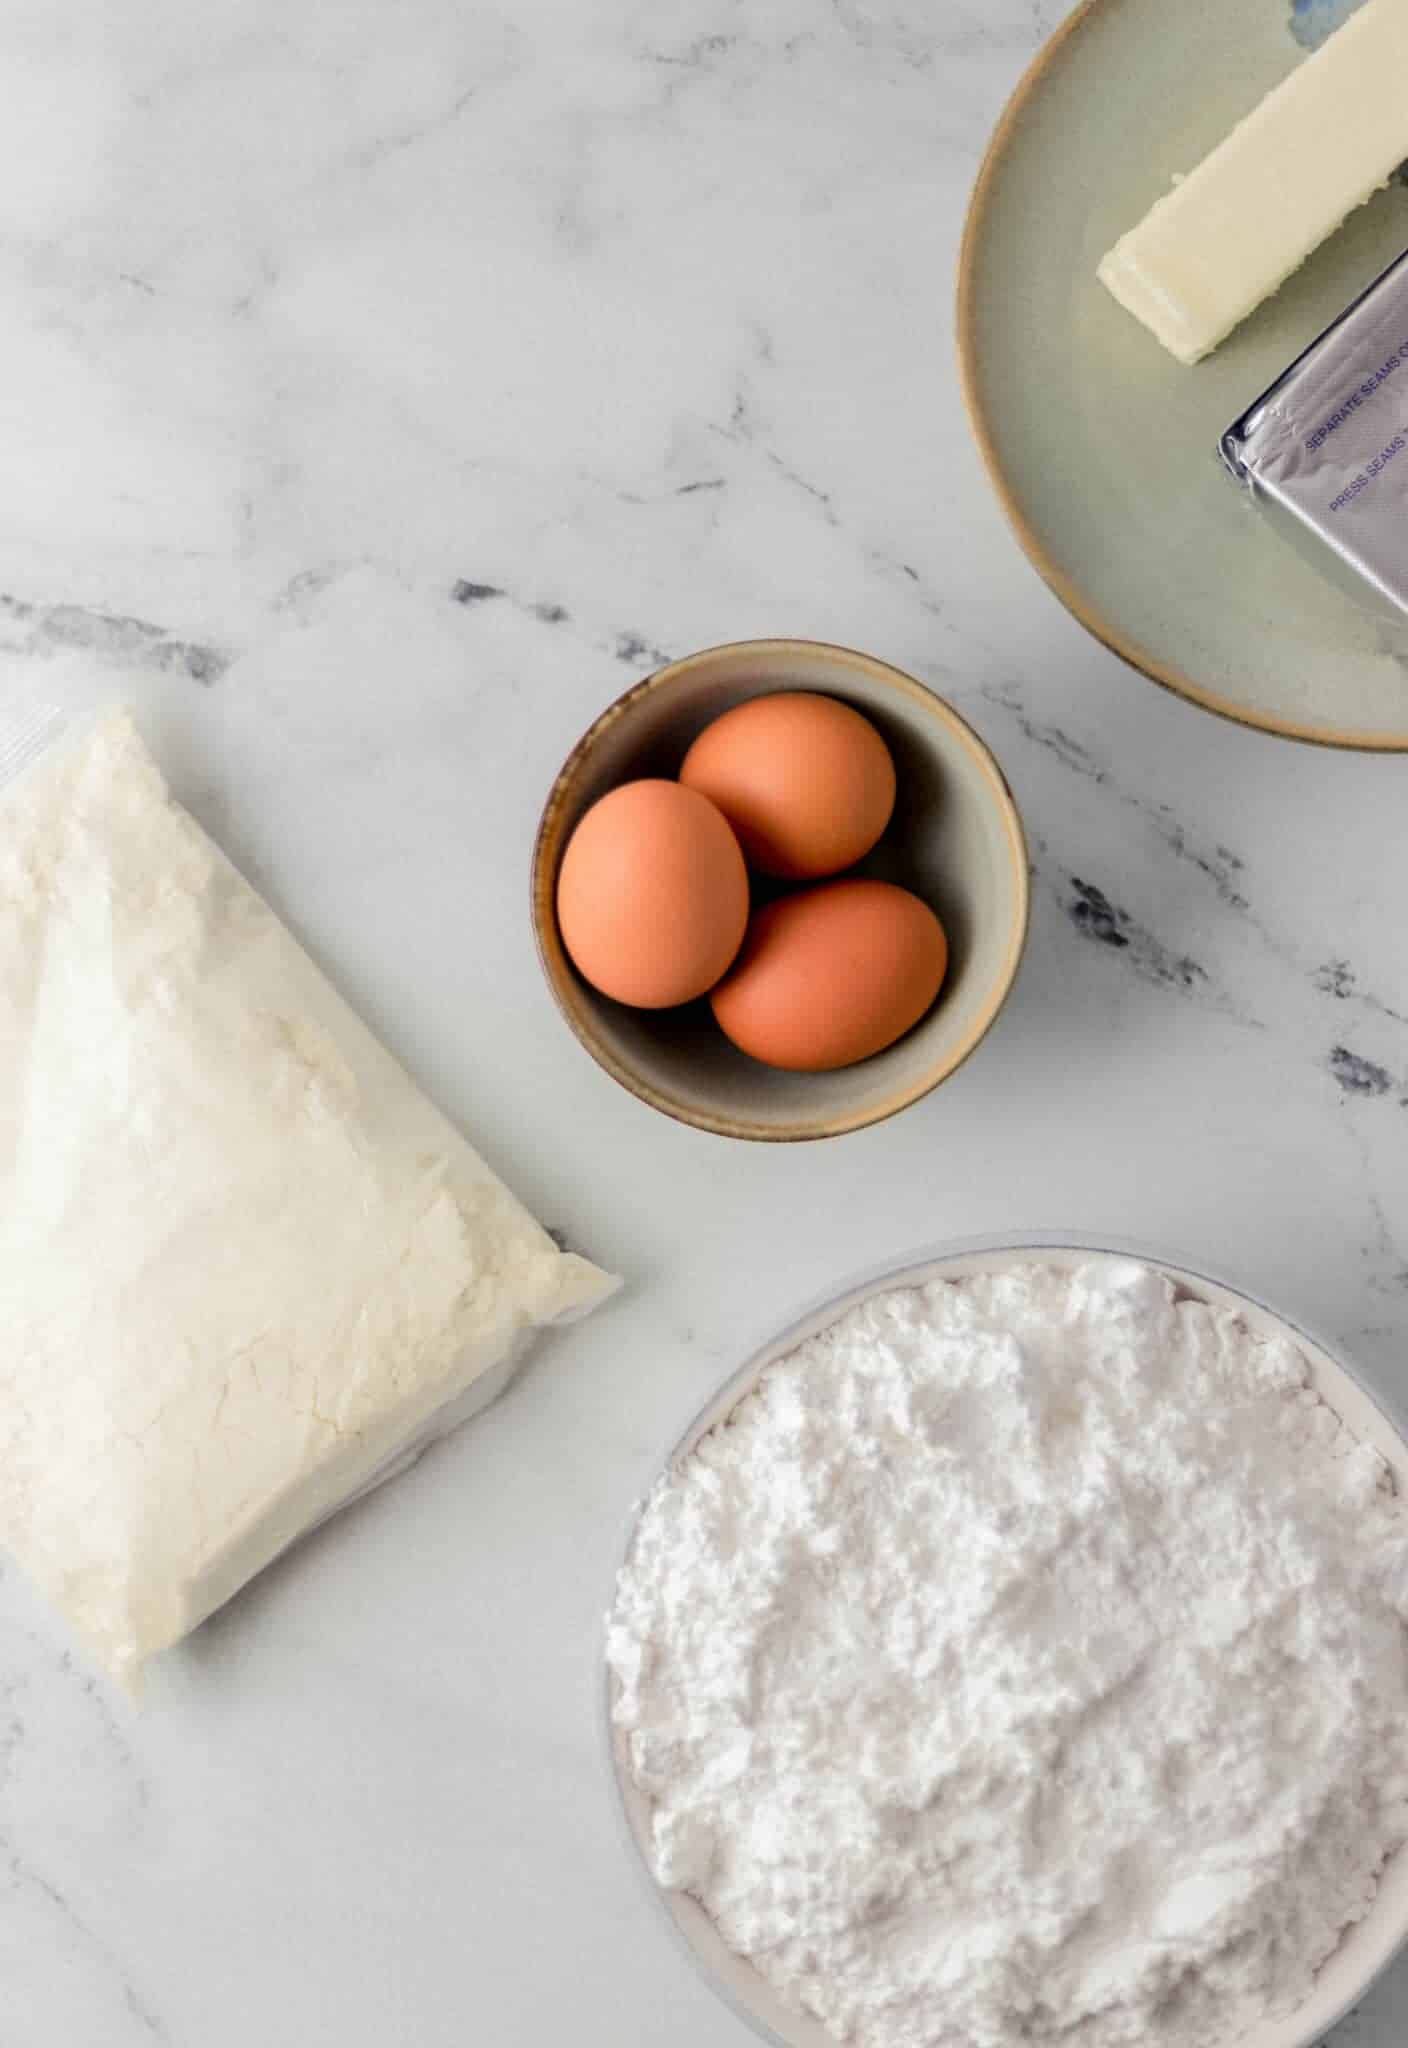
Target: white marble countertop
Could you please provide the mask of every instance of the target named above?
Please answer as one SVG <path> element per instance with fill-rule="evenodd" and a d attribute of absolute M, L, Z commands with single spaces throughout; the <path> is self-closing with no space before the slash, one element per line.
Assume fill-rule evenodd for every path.
<path fill-rule="evenodd" d="M 0 2032 L 2 2048 L 488 2047 L 725 2048 L 748 2038 L 674 1951 L 617 1836 L 597 1724 L 598 1628 L 625 1513 L 679 1424 L 750 1344 L 834 1279 L 948 1235 L 1051 1226 L 1130 1234 L 1217 1265 L 1318 1327 L 1408 1404 L 1408 982 L 1402 765 L 1278 744 L 1196 713 L 1118 666 L 1066 617 L 1017 555 L 969 446 L 951 355 L 951 284 L 965 200 L 987 130 L 1061 0 L 652 0 L 411 0 L 20 3 L 0 30 L 0 704 L 132 700 L 183 796 L 319 953 L 388 1041 L 543 1217 L 628 1277 L 617 1304 L 548 1348 L 492 1413 L 284 1561 L 156 1673 L 139 1716 L 90 1678 L 13 1570 L 0 1579 Z M 583 724 L 662 654 L 773 631 L 867 646 L 950 695 L 996 747 L 1028 818 L 1038 875 L 1031 946 L 1015 997 L 985 1048 L 947 1087 L 890 1125 L 820 1148 L 738 1149 L 662 1121 L 618 1091 L 571 1041 L 539 982 L 526 915 L 527 856 L 541 794 Z M 1399 2048 L 1408 2027 L 1408 1965 L 1335 2034 L 1336 2048 Z"/>

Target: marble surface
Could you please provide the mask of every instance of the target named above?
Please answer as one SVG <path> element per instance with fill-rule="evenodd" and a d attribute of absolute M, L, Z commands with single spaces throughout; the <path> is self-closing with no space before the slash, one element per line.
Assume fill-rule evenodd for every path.
<path fill-rule="evenodd" d="M 957 1234 L 1052 1226 L 1124 1233 L 1214 1264 L 1315 1325 L 1408 1407 L 1408 961 L 1401 764 L 1296 748 L 1217 723 L 1123 670 L 1068 620 L 1023 564 L 988 494 L 962 420 L 950 343 L 952 274 L 966 196 L 987 131 L 1060 0 L 617 0 L 274 5 L 274 0 L 11 0 L 0 29 L 0 710 L 131 700 L 186 800 L 322 957 L 382 1034 L 542 1216 L 628 1278 L 611 1309 L 548 1347 L 492 1413 L 284 1561 L 156 1673 L 139 1716 L 92 1678 L 13 1570 L 0 1587 L 0 2048 L 458 2048 L 462 2044 L 725 2048 L 748 2038 L 674 1951 L 627 1857 L 608 1795 L 598 1709 L 598 1627 L 628 1507 L 684 1419 L 749 1346 L 820 1290 L 883 1258 Z M 1028 819 L 1037 873 L 1032 943 L 1014 1000 L 982 1052 L 941 1092 L 890 1125 L 812 1150 L 737 1148 L 661 1121 L 615 1088 L 573 1043 L 540 986 L 526 916 L 528 850 L 542 792 L 582 725 L 661 655 L 772 631 L 867 646 L 947 693 L 994 744 Z M 1408 2027 L 1408 1965 L 1336 2032 L 1336 2048 L 1398 2048 Z"/>

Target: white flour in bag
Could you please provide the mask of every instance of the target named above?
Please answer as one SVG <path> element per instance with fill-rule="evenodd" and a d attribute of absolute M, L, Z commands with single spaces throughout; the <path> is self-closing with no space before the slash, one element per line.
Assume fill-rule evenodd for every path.
<path fill-rule="evenodd" d="M 1134 1263 L 1105 1261 L 1074 1270 L 1039 1263 L 872 1298 L 768 1370 L 753 1393 L 651 1493 L 618 1585 L 607 1645 L 632 1777 L 653 1804 L 653 1860 L 659 1881 L 695 1894 L 729 1943 L 785 1997 L 857 2048 L 1218 2048 L 1262 2016 L 1300 2004 L 1318 1967 L 1372 1902 L 1382 1864 L 1408 1833 L 1408 1515 L 1377 1452 L 1358 1442 L 1309 1388 L 1303 1358 Z"/>
<path fill-rule="evenodd" d="M 298 1535 L 395 1470 L 499 1390 L 534 1328 L 587 1311 L 614 1284 L 584 1260 L 562 1252 L 352 1014 L 279 920 L 172 798 L 128 718 L 118 715 L 40 760 L 0 796 L 0 1538 L 119 1678 L 193 1627 Z"/>

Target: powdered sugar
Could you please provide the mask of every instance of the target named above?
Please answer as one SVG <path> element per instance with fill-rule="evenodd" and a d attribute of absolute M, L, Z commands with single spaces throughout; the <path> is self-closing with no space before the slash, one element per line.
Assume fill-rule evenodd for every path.
<path fill-rule="evenodd" d="M 1265 2014 L 1301 2003 L 1317 1969 L 1371 1902 L 1382 1863 L 1408 1834 L 1408 1518 L 1377 1452 L 1355 1440 L 1311 1390 L 1300 1353 L 1126 1261 L 1076 1268 L 1036 1263 L 871 1298 L 783 1360 L 649 1497 L 619 1584 L 607 1645 L 632 1777 L 653 1804 L 653 1859 L 660 1882 L 694 1892 L 728 1941 L 789 2001 L 864 2048 L 1214 2048 Z"/>

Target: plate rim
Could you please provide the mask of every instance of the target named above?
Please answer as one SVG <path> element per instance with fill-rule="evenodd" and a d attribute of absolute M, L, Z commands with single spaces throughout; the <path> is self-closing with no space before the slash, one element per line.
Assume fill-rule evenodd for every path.
<path fill-rule="evenodd" d="M 956 334 L 961 396 L 989 480 L 1022 551 L 1061 604 L 1089 634 L 1130 667 L 1178 697 L 1242 727 L 1302 743 L 1349 751 L 1392 754 L 1408 752 L 1408 730 L 1398 733 L 1305 723 L 1250 708 L 1222 695 L 1149 651 L 1105 616 L 1044 547 L 1024 511 L 1016 490 L 1004 469 L 979 387 L 976 339 L 977 270 L 985 240 L 986 217 L 993 190 L 1017 129 L 1060 53 L 1100 13 L 1122 4 L 1122 0 L 1083 0 L 1051 35 L 1028 65 L 1006 103 L 984 153 L 969 199 L 960 248 L 956 308 Z"/>

